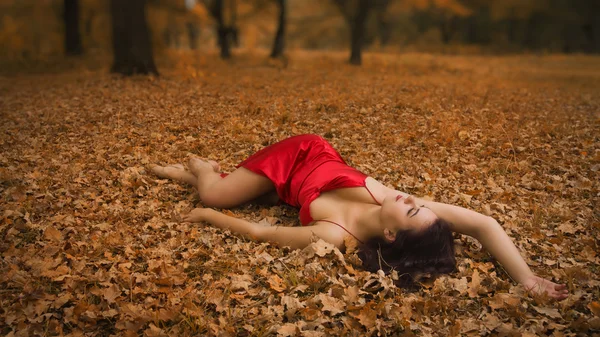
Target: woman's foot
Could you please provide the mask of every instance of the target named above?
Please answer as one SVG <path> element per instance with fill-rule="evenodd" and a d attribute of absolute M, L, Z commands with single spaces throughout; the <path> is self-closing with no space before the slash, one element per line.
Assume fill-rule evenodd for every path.
<path fill-rule="evenodd" d="M 171 165 L 164 166 L 156 165 L 152 167 L 151 166 L 151 171 L 159 177 L 161 178 L 165 178 L 178 180 L 178 178 L 185 170 L 184 166 L 181 164 L 173 164 Z"/>
<path fill-rule="evenodd" d="M 187 183 L 195 186 L 197 181 L 196 177 L 190 172 L 186 170 L 182 164 L 174 164 L 172 165 L 163 166 L 157 165 L 151 167 L 151 171 L 156 175 L 161 178 L 165 178 Z"/>
<path fill-rule="evenodd" d="M 189 159 L 188 165 L 192 174 L 193 174 L 197 177 L 208 170 L 219 173 L 220 169 L 220 165 L 216 161 L 210 160 L 205 160 L 193 157 Z"/>

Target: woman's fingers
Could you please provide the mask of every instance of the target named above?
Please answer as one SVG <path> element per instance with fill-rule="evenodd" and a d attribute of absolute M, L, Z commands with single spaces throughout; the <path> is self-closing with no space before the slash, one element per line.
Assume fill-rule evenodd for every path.
<path fill-rule="evenodd" d="M 568 297 L 568 290 L 565 284 L 558 284 L 552 283 L 553 287 L 551 287 L 548 295 L 556 299 L 562 300 Z"/>
<path fill-rule="evenodd" d="M 203 221 L 203 217 L 202 216 L 203 212 L 203 208 L 195 208 L 195 209 L 188 213 L 183 215 L 181 219 L 185 222 L 199 222 Z"/>
<path fill-rule="evenodd" d="M 534 275 L 525 285 L 525 288 L 532 293 L 541 295 L 545 293 L 550 297 L 554 299 L 561 300 L 567 298 L 569 294 L 566 284 L 558 284 Z"/>

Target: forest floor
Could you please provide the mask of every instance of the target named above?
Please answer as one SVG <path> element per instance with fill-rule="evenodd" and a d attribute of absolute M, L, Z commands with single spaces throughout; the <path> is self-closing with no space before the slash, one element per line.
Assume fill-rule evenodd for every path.
<path fill-rule="evenodd" d="M 159 61 L 160 77 L 124 77 L 108 74 L 108 67 L 92 68 L 81 65 L 70 70 L 8 74 L 0 78 L 0 335 L 221 335 L 278 336 L 447 335 L 559 336 L 600 334 L 600 57 L 548 55 L 509 56 L 499 57 L 365 54 L 363 67 L 349 66 L 344 53 L 292 52 L 286 62 L 268 61 L 264 54 L 239 54 L 227 63 L 212 55 L 173 54 L 177 61 Z M 154 163 L 185 163 L 191 155 L 217 160 L 226 171 L 257 150 L 288 136 L 312 132 L 324 136 L 352 166 L 399 190 L 474 209 L 497 219 L 515 242 L 536 274 L 567 284 L 571 295 L 559 303 L 529 296 L 472 238 L 456 236 L 458 271 L 409 291 L 394 287 L 392 278 L 362 271 L 353 251 L 342 253 L 320 240 L 303 250 L 281 249 L 265 243 L 255 243 L 205 225 L 179 222 L 180 216 L 200 202 L 191 188 L 152 176 L 147 168 Z M 231 210 L 229 214 L 268 225 L 298 226 L 297 210 L 286 206 L 265 207 L 249 205 Z"/>

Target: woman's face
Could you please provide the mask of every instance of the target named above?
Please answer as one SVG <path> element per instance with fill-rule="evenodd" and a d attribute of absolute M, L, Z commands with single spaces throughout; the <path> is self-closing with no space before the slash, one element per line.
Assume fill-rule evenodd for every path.
<path fill-rule="evenodd" d="M 403 230 L 412 230 L 419 231 L 428 227 L 438 218 L 434 212 L 424 206 L 416 204 L 414 196 L 403 197 L 401 194 L 390 194 L 383 200 L 381 212 L 381 220 L 385 227 L 390 233 L 386 233 L 386 237 L 391 234 L 395 237 L 396 232 Z"/>

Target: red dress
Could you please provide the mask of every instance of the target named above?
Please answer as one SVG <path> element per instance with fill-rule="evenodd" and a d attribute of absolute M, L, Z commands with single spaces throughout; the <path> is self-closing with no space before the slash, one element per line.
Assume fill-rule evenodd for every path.
<path fill-rule="evenodd" d="M 309 208 L 312 201 L 324 192 L 340 188 L 355 187 L 366 187 L 365 183 L 366 175 L 359 171 L 347 165 L 338 153 L 328 142 L 318 135 L 299 135 L 284 140 L 264 148 L 251 156 L 238 165 L 258 174 L 265 176 L 274 183 L 279 198 L 286 203 L 299 208 L 300 222 L 305 226 L 313 221 Z"/>

